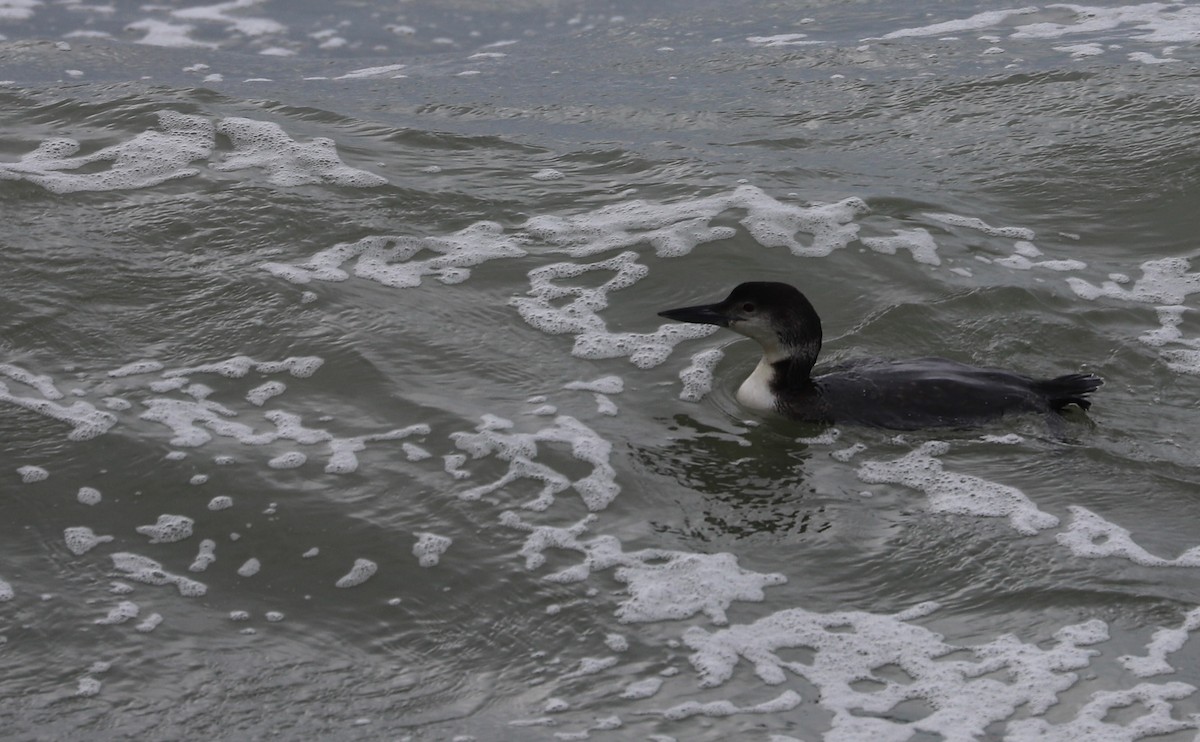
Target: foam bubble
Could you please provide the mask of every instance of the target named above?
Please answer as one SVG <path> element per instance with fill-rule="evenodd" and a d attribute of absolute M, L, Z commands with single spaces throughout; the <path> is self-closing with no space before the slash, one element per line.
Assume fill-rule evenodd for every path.
<path fill-rule="evenodd" d="M 619 660 L 617 657 L 605 657 L 601 658 L 585 657 L 580 660 L 579 665 L 576 669 L 562 675 L 563 680 L 569 679 L 597 674 L 618 664 Z"/>
<path fill-rule="evenodd" d="M 353 70 L 333 78 L 335 80 L 377 78 L 389 78 L 402 77 L 404 76 L 395 74 L 406 67 L 405 63 L 363 68 Z"/>
<path fill-rule="evenodd" d="M 629 648 L 629 642 L 625 637 L 619 634 L 611 633 L 605 636 L 604 643 L 609 649 L 615 652 L 626 652 Z"/>
<path fill-rule="evenodd" d="M 1181 650 L 1190 634 L 1200 628 L 1200 608 L 1195 608 L 1187 613 L 1180 627 L 1176 629 L 1161 628 L 1155 631 L 1147 648 L 1147 655 L 1143 657 L 1125 655 L 1118 657 L 1118 661 L 1127 669 L 1138 677 L 1148 677 L 1157 675 L 1174 673 L 1175 669 L 1166 660 L 1166 655 Z"/>
<path fill-rule="evenodd" d="M 474 459 L 493 454 L 510 465 L 508 471 L 497 481 L 471 489 L 458 495 L 463 499 L 474 500 L 503 488 L 515 481 L 526 478 L 541 481 L 544 486 L 536 498 L 522 506 L 530 509 L 543 510 L 553 503 L 555 495 L 570 486 L 577 491 L 590 511 L 603 510 L 621 490 L 615 481 L 616 474 L 610 462 L 611 444 L 575 418 L 568 416 L 556 417 L 553 425 L 531 433 L 506 433 L 501 430 L 512 426 L 511 421 L 503 421 L 486 415 L 474 433 L 456 432 L 450 436 L 460 450 L 468 451 Z M 592 472 L 580 479 L 573 481 L 546 465 L 533 461 L 541 442 L 569 443 L 573 458 L 592 464 Z"/>
<path fill-rule="evenodd" d="M 157 361 L 146 360 L 129 363 L 106 373 L 109 377 L 116 378 L 149 373 L 160 371 L 164 368 L 163 364 Z"/>
<path fill-rule="evenodd" d="M 801 696 L 794 691 L 788 690 L 771 700 L 751 706 L 739 706 L 727 700 L 722 700 L 705 703 L 689 701 L 659 712 L 664 718 L 675 721 L 686 719 L 695 716 L 702 716 L 716 718 L 740 714 L 764 714 L 779 713 L 796 709 L 802 702 Z"/>
<path fill-rule="evenodd" d="M 628 598 L 621 603 L 616 612 L 619 621 L 626 623 L 679 620 L 702 612 L 717 624 L 726 623 L 726 610 L 735 601 L 763 601 L 765 587 L 785 583 L 787 578 L 780 574 L 762 574 L 742 569 L 733 554 L 698 554 L 658 549 L 648 549 L 627 553 L 623 552 L 620 542 L 611 536 L 600 536 L 587 540 L 580 539 L 595 516 L 590 516 L 567 528 L 530 525 L 511 511 L 505 511 L 499 520 L 503 525 L 525 531 L 529 534 L 519 553 L 526 559 L 526 569 L 535 569 L 545 562 L 545 549 L 552 548 L 577 551 L 583 555 L 583 562 L 544 577 L 547 581 L 563 583 L 583 581 L 594 570 L 615 568 L 614 577 L 627 585 Z"/>
<path fill-rule="evenodd" d="M 285 616 L 282 612 L 274 611 L 267 611 L 264 615 L 265 619 L 269 622 L 279 622 L 284 620 Z"/>
<path fill-rule="evenodd" d="M 232 507 L 233 501 L 231 497 L 227 496 L 216 496 L 210 500 L 207 506 L 208 510 L 213 511 L 223 510 Z"/>
<path fill-rule="evenodd" d="M 565 175 L 560 171 L 550 168 L 546 168 L 536 172 L 530 176 L 532 179 L 542 181 L 550 181 L 561 180 L 565 178 Z"/>
<path fill-rule="evenodd" d="M 196 486 L 204 484 L 208 481 L 208 475 L 202 474 L 196 474 L 189 478 L 189 484 Z"/>
<path fill-rule="evenodd" d="M 102 496 L 100 491 L 91 487 L 85 486 L 80 488 L 77 494 L 77 501 L 82 504 L 93 506 L 102 502 Z"/>
<path fill-rule="evenodd" d="M 1009 238 L 1014 240 L 1031 241 L 1035 238 L 1035 234 L 1032 230 L 1021 227 L 992 227 L 979 218 L 969 217 L 946 213 L 935 213 L 925 212 L 922 216 L 944 224 L 977 230 L 989 236 Z"/>
<path fill-rule="evenodd" d="M 242 10 L 257 3 L 244 0 L 235 0 L 228 2 L 174 9 L 169 11 L 172 17 L 188 20 L 198 20 L 226 25 L 227 31 L 245 36 L 254 37 L 272 34 L 280 34 L 287 31 L 287 27 L 277 21 L 267 18 L 249 16 L 228 12 L 234 10 Z"/>
<path fill-rule="evenodd" d="M 4 602 L 11 601 L 15 596 L 15 592 L 10 583 L 0 578 L 0 602 Z"/>
<path fill-rule="evenodd" d="M 192 572 L 201 572 L 206 570 L 216 559 L 215 553 L 216 543 L 210 539 L 203 539 L 200 543 L 197 555 L 188 569 Z"/>
<path fill-rule="evenodd" d="M 188 597 L 203 596 L 207 591 L 207 586 L 188 578 L 166 572 L 160 563 L 144 556 L 126 552 L 110 554 L 115 569 L 124 573 L 127 578 L 135 581 L 153 585 L 174 584 L 182 596 Z"/>
<path fill-rule="evenodd" d="M 135 631 L 142 633 L 147 633 L 151 632 L 159 626 L 163 621 L 163 616 L 156 612 L 150 614 L 141 622 L 135 626 Z"/>
<path fill-rule="evenodd" d="M 417 532 L 417 542 L 412 547 L 412 554 L 418 558 L 420 566 L 425 567 L 435 566 L 439 563 L 440 557 L 449 547 L 453 543 L 451 538 L 427 532 Z"/>
<path fill-rule="evenodd" d="M 245 578 L 251 577 L 257 574 L 261 568 L 261 562 L 256 558 L 248 558 L 237 570 L 237 574 L 242 577 Z"/>
<path fill-rule="evenodd" d="M 24 179 L 57 194 L 87 191 L 104 191 L 145 188 L 171 180 L 196 175 L 199 171 L 188 166 L 192 161 L 208 157 L 214 148 L 215 140 L 213 124 L 206 118 L 162 110 L 157 114 L 161 131 L 147 131 L 136 135 L 126 142 L 106 147 L 88 155 L 73 157 L 80 149 L 80 143 L 72 139 L 48 139 L 32 152 L 21 157 L 19 163 L 0 163 L 0 179 Z M 107 169 L 96 169 L 97 163 L 112 163 Z"/>
<path fill-rule="evenodd" d="M 1089 558 L 1120 557 L 1142 566 L 1200 567 L 1200 546 L 1193 547 L 1174 559 L 1167 559 L 1153 555 L 1134 542 L 1128 530 L 1104 519 L 1083 507 L 1071 505 L 1067 507 L 1073 517 L 1066 529 L 1056 535 L 1056 540 L 1071 551 L 1074 556 Z"/>
<path fill-rule="evenodd" d="M 304 558 L 313 558 L 319 555 L 319 547 L 312 547 L 304 552 L 301 556 Z"/>
<path fill-rule="evenodd" d="M 1009 633 L 981 646 L 957 647 L 944 643 L 941 636 L 909 622 L 913 615 L 881 615 L 847 610 L 824 615 L 792 607 L 749 623 L 711 632 L 699 627 L 688 628 L 682 638 L 694 652 L 689 658 L 704 687 L 720 686 L 732 678 L 738 661 L 745 658 L 761 681 L 774 686 L 788 681 L 791 673 L 816 686 L 822 708 L 833 713 L 827 740 L 908 739 L 913 731 L 912 721 L 894 709 L 901 703 L 920 701 L 933 710 L 919 720 L 920 731 L 946 739 L 984 738 L 988 725 L 1009 719 L 1020 708 L 1030 715 L 1039 715 L 1059 702 L 1058 694 L 1075 685 L 1079 676 L 1069 671 L 1084 668 L 1099 651 L 1088 647 L 1108 639 L 1107 626 L 1097 619 L 1055 631 L 1052 642 L 1024 643 Z M 792 661 L 783 652 L 796 649 L 809 650 L 811 659 Z M 966 659 L 948 658 L 956 649 L 975 657 Z M 904 678 L 888 677 L 887 668 L 899 668 Z M 859 684 L 866 679 L 874 682 L 864 688 Z M 1096 739 L 1085 734 L 1077 739 Z"/>
<path fill-rule="evenodd" d="M 106 432 L 116 423 L 117 419 L 112 413 L 99 410 L 92 404 L 77 400 L 68 407 L 46 398 L 19 396 L 10 392 L 6 384 L 0 382 L 0 401 L 14 404 L 27 410 L 69 424 L 73 430 L 67 436 L 69 440 L 79 441 L 92 439 Z"/>
<path fill-rule="evenodd" d="M 282 394 L 286 389 L 286 385 L 278 381 L 269 381 L 250 390 L 246 395 L 247 401 L 257 406 L 261 406 L 272 397 Z"/>
<path fill-rule="evenodd" d="M 941 265 L 941 260 L 937 253 L 937 246 L 929 232 L 921 227 L 909 230 L 901 229 L 896 230 L 895 236 L 881 237 L 865 237 L 860 240 L 864 245 L 876 252 L 890 255 L 894 255 L 900 249 L 908 250 L 912 256 L 913 260 L 919 263 L 935 266 Z"/>
<path fill-rule="evenodd" d="M 578 391 L 588 391 L 596 393 L 609 395 L 622 393 L 624 390 L 624 383 L 621 377 L 614 375 L 606 375 L 590 381 L 572 381 L 562 387 L 567 390 Z"/>
<path fill-rule="evenodd" d="M 621 698 L 631 700 L 637 700 L 651 697 L 658 693 L 664 681 L 660 678 L 652 677 L 629 683 L 623 690 L 620 695 Z"/>
<path fill-rule="evenodd" d="M 357 586 L 363 583 L 376 573 L 378 566 L 376 563 L 370 560 L 361 558 L 356 560 L 350 571 L 345 575 L 338 579 L 335 585 L 339 588 L 348 588 Z"/>
<path fill-rule="evenodd" d="M 408 461 L 420 461 L 432 458 L 433 455 L 427 450 L 415 444 L 405 442 L 401 447 Z"/>
<path fill-rule="evenodd" d="M 292 451 L 286 452 L 269 460 L 268 467 L 275 469 L 291 469 L 301 467 L 307 460 L 307 456 L 301 452 Z"/>
<path fill-rule="evenodd" d="M 229 620 L 240 622 L 249 620 L 251 616 L 249 612 L 244 610 L 234 610 L 229 612 Z"/>
<path fill-rule="evenodd" d="M 930 511 L 936 512 L 993 517 L 1007 517 L 1013 528 L 1023 535 L 1034 535 L 1040 530 L 1056 526 L 1059 521 L 1057 517 L 1040 510 L 1018 489 L 970 475 L 960 474 L 944 471 L 942 462 L 934 457 L 946 453 L 949 448 L 948 444 L 938 441 L 928 441 L 910 453 L 892 461 L 868 461 L 861 464 L 856 474 L 861 480 L 870 483 L 896 483 L 923 491 L 930 499 Z"/>
<path fill-rule="evenodd" d="M 103 685 L 98 679 L 90 677 L 83 677 L 78 680 L 76 691 L 73 696 L 86 698 L 95 696 L 99 694 Z"/>
<path fill-rule="evenodd" d="M 138 616 L 140 612 L 140 608 L 137 604 L 130 601 L 123 601 L 110 610 L 104 618 L 96 619 L 94 623 L 102 625 L 113 625 L 122 624 Z"/>
<path fill-rule="evenodd" d="M 24 484 L 34 483 L 46 480 L 49 476 L 48 471 L 41 467 L 30 465 L 17 467 L 17 472 L 20 476 Z"/>
<path fill-rule="evenodd" d="M 152 19 L 144 19 L 129 24 L 125 27 L 130 30 L 145 32 L 145 36 L 135 43 L 157 46 L 183 48 L 189 47 L 218 48 L 219 44 L 193 39 L 190 35 L 195 27 L 190 24 L 178 24 Z"/>
<path fill-rule="evenodd" d="M 1172 257 L 1143 262 L 1140 267 L 1143 275 L 1128 289 L 1124 288 L 1115 280 L 1106 281 L 1098 287 L 1078 277 L 1068 277 L 1067 282 L 1079 297 L 1090 300 L 1106 297 L 1136 302 L 1175 305 L 1181 305 L 1189 295 L 1200 292 L 1200 273 L 1189 273 L 1190 260 L 1180 257 Z"/>
<path fill-rule="evenodd" d="M 227 117 L 217 124 L 216 131 L 230 139 L 234 149 L 210 166 L 215 170 L 230 171 L 257 168 L 266 172 L 268 182 L 280 186 L 292 186 L 327 183 L 351 187 L 369 187 L 386 185 L 388 180 L 375 174 L 347 166 L 339 157 L 333 140 L 322 137 L 315 138 L 305 145 L 294 140 L 278 124 L 239 117 Z"/>
<path fill-rule="evenodd" d="M 81 556 L 101 544 L 113 541 L 113 536 L 106 535 L 98 536 L 89 527 L 69 527 L 64 530 L 64 540 L 69 551 L 76 556 Z"/>
<path fill-rule="evenodd" d="M 700 351 L 692 355 L 690 364 L 679 372 L 679 377 L 683 385 L 678 397 L 682 400 L 689 402 L 698 402 L 712 390 L 714 379 L 714 371 L 717 365 L 724 357 L 723 350 L 713 348 Z"/>
<path fill-rule="evenodd" d="M 469 269 L 494 259 L 520 257 L 526 254 L 518 238 L 504 236 L 502 226 L 494 222 L 478 222 L 447 236 L 414 237 L 410 236 L 370 236 L 353 243 L 340 243 L 318 253 L 300 264 L 264 263 L 260 267 L 273 275 L 300 285 L 313 280 L 344 281 L 351 275 L 340 267 L 351 259 L 356 260 L 352 275 L 392 287 L 403 288 L 419 286 L 425 276 L 431 276 L 446 284 L 457 284 L 470 277 Z M 434 257 L 414 261 L 415 256 L 426 251 L 436 253 Z"/>
<path fill-rule="evenodd" d="M 188 517 L 180 515 L 163 514 L 158 517 L 156 524 L 139 526 L 135 528 L 137 533 L 150 537 L 150 543 L 174 543 L 189 538 L 193 532 L 194 520 Z"/>
<path fill-rule="evenodd" d="M 1195 693 L 1196 687 L 1180 681 L 1158 685 L 1143 683 L 1125 690 L 1094 692 L 1073 719 L 1061 724 L 1054 724 L 1042 718 L 1026 718 L 1009 722 L 1007 730 L 1011 738 L 1033 740 L 1041 742 L 1075 742 L 1079 740 L 1136 740 L 1184 730 L 1196 730 L 1195 719 L 1181 720 L 1173 718 L 1171 700 L 1186 698 Z M 1114 720 L 1114 712 L 1135 706 L 1147 709 L 1146 713 L 1129 722 Z"/>
<path fill-rule="evenodd" d="M 61 399 L 64 395 L 56 387 L 51 377 L 44 375 L 35 374 L 11 364 L 3 363 L 0 367 L 0 375 L 4 375 L 13 380 L 31 387 L 40 393 L 45 399 Z"/>

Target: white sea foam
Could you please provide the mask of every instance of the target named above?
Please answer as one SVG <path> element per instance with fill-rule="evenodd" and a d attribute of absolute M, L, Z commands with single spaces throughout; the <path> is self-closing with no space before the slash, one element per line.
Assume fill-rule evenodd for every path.
<path fill-rule="evenodd" d="M 159 626 L 164 621 L 163 616 L 159 613 L 155 612 L 150 614 L 141 622 L 135 626 L 135 631 L 142 633 L 147 633 L 151 632 Z"/>
<path fill-rule="evenodd" d="M 407 461 L 420 461 L 432 458 L 433 454 L 424 448 L 413 443 L 401 443 L 401 448 L 405 455 Z"/>
<path fill-rule="evenodd" d="M 164 367 L 161 362 L 149 360 L 143 360 L 129 363 L 118 368 L 107 372 L 108 377 L 118 378 L 161 371 Z"/>
<path fill-rule="evenodd" d="M 690 364 L 679 372 L 679 377 L 682 383 L 682 387 L 679 396 L 681 400 L 691 402 L 698 402 L 712 390 L 714 379 L 714 371 L 716 366 L 725 355 L 721 349 L 707 349 L 693 353 Z"/>
<path fill-rule="evenodd" d="M 800 706 L 802 699 L 796 691 L 787 690 L 775 698 L 752 706 L 739 706 L 728 700 L 723 700 L 704 703 L 693 701 L 687 701 L 670 708 L 657 712 L 667 719 L 675 721 L 689 718 L 693 716 L 703 716 L 713 718 L 725 717 L 740 714 L 772 714 L 790 711 Z"/>
<path fill-rule="evenodd" d="M 368 442 L 400 440 L 415 435 L 422 436 L 427 435 L 432 431 L 427 424 L 415 424 L 402 428 L 396 429 L 383 433 L 362 435 L 348 438 L 329 438 L 328 444 L 332 454 L 324 469 L 326 473 L 337 474 L 354 472 L 357 468 L 359 463 L 354 453 L 364 450 Z"/>
<path fill-rule="evenodd" d="M 50 400 L 61 399 L 64 395 L 58 390 L 50 376 L 42 374 L 36 374 L 9 363 L 2 363 L 0 367 L 0 375 L 6 376 L 14 381 L 22 383 L 35 389 L 45 398 Z"/>
<path fill-rule="evenodd" d="M 77 501 L 82 504 L 93 506 L 102 502 L 102 496 L 99 490 L 85 486 L 80 488 L 77 494 Z"/>
<path fill-rule="evenodd" d="M 1128 289 L 1124 288 L 1115 280 L 1106 281 L 1098 287 L 1080 278 L 1072 277 L 1067 279 L 1069 285 L 1079 297 L 1090 300 L 1106 297 L 1136 302 L 1172 305 L 1181 305 L 1189 295 L 1200 292 L 1200 273 L 1190 273 L 1190 261 L 1182 256 L 1145 261 L 1140 266 L 1143 275 Z"/>
<path fill-rule="evenodd" d="M 270 468 L 277 469 L 291 469 L 300 467 L 307 461 L 307 457 L 304 453 L 296 451 L 289 451 L 272 458 L 267 463 Z"/>
<path fill-rule="evenodd" d="M 927 230 L 919 228 L 909 230 L 901 229 L 896 230 L 895 236 L 879 237 L 862 237 L 861 242 L 873 251 L 894 256 L 899 249 L 908 250 L 916 262 L 934 266 L 941 265 L 941 260 L 937 253 L 937 246 L 932 237 Z"/>
<path fill-rule="evenodd" d="M 1056 540 L 1071 551 L 1074 556 L 1090 558 L 1119 557 L 1142 566 L 1200 567 L 1200 546 L 1193 547 L 1174 559 L 1167 559 L 1153 555 L 1134 542 L 1128 530 L 1104 519 L 1084 507 L 1072 505 L 1067 507 L 1072 517 L 1066 529 L 1056 535 Z"/>
<path fill-rule="evenodd" d="M 621 692 L 620 697 L 624 699 L 633 700 L 648 698 L 657 694 L 664 682 L 662 678 L 655 677 L 651 677 L 629 683 Z"/>
<path fill-rule="evenodd" d="M 126 29 L 145 32 L 145 36 L 135 42 L 148 45 L 183 48 L 192 47 L 213 48 L 218 48 L 220 44 L 193 39 L 190 35 L 195 29 L 194 25 L 173 23 L 152 19 L 143 19 L 127 25 Z"/>
<path fill-rule="evenodd" d="M 387 65 L 370 67 L 352 70 L 332 79 L 336 80 L 365 79 L 386 78 L 403 77 L 403 75 L 397 75 L 397 73 L 408 65 L 402 64 Z"/>
<path fill-rule="evenodd" d="M 1173 673 L 1177 670 L 1166 661 L 1167 655 L 1180 650 L 1189 638 L 1190 634 L 1200 628 L 1200 608 L 1194 608 L 1186 614 L 1180 627 L 1175 629 L 1161 628 L 1155 631 L 1147 648 L 1147 655 L 1143 657 L 1128 655 L 1121 656 L 1117 659 L 1123 666 L 1135 675 L 1141 678 Z"/>
<path fill-rule="evenodd" d="M 15 592 L 10 583 L 1 578 L 0 579 L 0 602 L 4 602 L 11 601 L 15 596 Z"/>
<path fill-rule="evenodd" d="M 102 682 L 95 678 L 85 676 L 78 680 L 76 690 L 73 695 L 77 697 L 85 698 L 94 697 L 100 693 L 102 686 Z"/>
<path fill-rule="evenodd" d="M 1009 9 L 981 12 L 966 18 L 942 22 L 920 27 L 901 29 L 884 34 L 881 38 L 890 39 L 910 37 L 943 36 L 985 29 L 1006 21 L 1012 16 L 1026 15 L 1038 12 L 1038 7 L 1025 7 L 1017 9 Z"/>
<path fill-rule="evenodd" d="M 122 143 L 103 148 L 89 155 L 74 157 L 81 147 L 78 141 L 65 138 L 47 139 L 34 151 L 21 157 L 18 163 L 0 163 L 0 179 L 24 179 L 57 194 L 85 191 L 102 191 L 144 188 L 172 180 L 196 175 L 199 171 L 189 166 L 193 161 L 208 158 L 215 144 L 213 123 L 207 118 L 168 111 L 158 112 L 160 131 L 146 131 Z M 97 163 L 111 163 L 106 169 L 96 169 Z"/>
<path fill-rule="evenodd" d="M 420 566 L 425 567 L 437 566 L 441 556 L 452 544 L 451 538 L 427 532 L 416 532 L 417 539 L 412 548 L 412 554 L 418 558 Z"/>
<path fill-rule="evenodd" d="M 201 572 L 206 570 L 216 559 L 215 551 L 216 543 L 213 539 L 203 539 L 200 543 L 198 552 L 188 569 L 192 572 Z"/>
<path fill-rule="evenodd" d="M 247 401 L 257 406 L 262 406 L 267 400 L 286 391 L 286 386 L 283 382 L 277 381 L 268 381 L 250 390 L 246 395 Z"/>
<path fill-rule="evenodd" d="M 151 543 L 174 543 L 188 538 L 193 534 L 194 520 L 186 516 L 163 514 L 158 517 L 156 524 L 139 526 L 135 528 L 136 532 L 149 537 Z"/>
<path fill-rule="evenodd" d="M 576 551 L 583 555 L 583 562 L 546 576 L 547 581 L 566 583 L 582 581 L 593 571 L 614 569 L 614 579 L 626 584 L 627 598 L 618 606 L 615 615 L 622 624 L 683 619 L 699 613 L 705 614 L 715 624 L 727 622 L 726 611 L 733 601 L 763 601 L 765 587 L 785 583 L 787 578 L 780 574 L 763 574 L 741 569 L 732 553 L 698 554 L 658 549 L 647 549 L 626 553 L 617 539 L 604 535 L 585 540 L 580 538 L 595 516 L 590 516 L 567 528 L 529 525 L 513 512 L 507 511 L 501 515 L 501 524 L 529 533 L 520 553 L 525 559 L 527 569 L 536 569 L 545 562 L 545 549 L 554 548 Z"/>
<path fill-rule="evenodd" d="M 17 468 L 17 472 L 20 476 L 23 483 L 29 484 L 44 481 L 49 478 L 49 472 L 44 468 L 32 465 L 26 465 Z"/>
<path fill-rule="evenodd" d="M 930 498 L 930 510 L 935 512 L 1007 518 L 1009 522 L 1019 533 L 1030 535 L 1058 525 L 1057 517 L 1038 509 L 1024 493 L 1012 486 L 997 483 L 968 474 L 960 474 L 944 471 L 941 461 L 934 458 L 949 451 L 949 444 L 939 441 L 929 441 L 907 454 L 891 461 L 864 461 L 858 468 L 858 478 L 871 484 L 892 483 L 901 484 L 923 492 Z"/>
<path fill-rule="evenodd" d="M 251 577 L 257 574 L 261 568 L 261 562 L 256 558 L 253 557 L 246 560 L 237 570 L 237 574 L 242 577 L 245 578 Z"/>
<path fill-rule="evenodd" d="M 84 554 L 101 544 L 113 541 L 113 536 L 109 535 L 100 536 L 94 533 L 90 527 L 69 527 L 64 530 L 64 540 L 68 549 L 74 555 L 79 556 Z"/>
<path fill-rule="evenodd" d="M 796 608 L 782 610 L 750 623 L 711 632 L 696 626 L 684 632 L 684 641 L 694 652 L 689 658 L 704 687 L 720 686 L 731 678 L 740 659 L 748 660 L 760 680 L 772 686 L 787 682 L 789 674 L 800 676 L 817 687 L 820 706 L 834 714 L 826 740 L 906 740 L 917 730 L 946 739 L 981 739 L 990 724 L 1006 720 L 1022 706 L 1030 715 L 1040 715 L 1058 702 L 1058 694 L 1073 686 L 1080 677 L 1073 671 L 1085 668 L 1100 651 L 1088 648 L 1109 638 L 1105 624 L 1097 619 L 1057 630 L 1051 643 L 1027 644 L 1008 634 L 984 644 L 960 648 L 945 643 L 940 635 L 909 622 L 937 608 L 924 603 L 900 614 L 884 615 L 853 611 L 823 614 Z M 888 712 L 905 701 L 921 701 L 933 710 L 915 723 Z M 811 661 L 791 661 L 782 653 L 798 648 L 812 651 Z M 974 656 L 970 660 L 946 657 L 958 649 Z M 886 672 L 893 667 L 903 679 Z"/>
<path fill-rule="evenodd" d="M 287 30 L 286 26 L 270 18 L 246 16 L 229 12 L 262 5 L 263 0 L 229 0 L 218 4 L 196 6 L 171 10 L 169 15 L 180 19 L 222 24 L 227 27 L 227 31 L 251 37 L 281 33 Z"/>
<path fill-rule="evenodd" d="M 224 155 L 220 160 L 210 165 L 214 170 L 233 171 L 254 168 L 263 170 L 269 183 L 280 186 L 296 186 L 310 184 L 331 184 L 352 187 L 373 187 L 387 184 L 387 180 L 381 176 L 347 166 L 339 157 L 333 140 L 321 137 L 314 138 L 308 143 L 300 143 L 287 134 L 277 123 L 238 117 L 227 117 L 217 124 L 216 131 L 229 139 L 233 145 L 233 151 Z"/>
<path fill-rule="evenodd" d="M 337 580 L 336 587 L 341 588 L 348 588 L 360 585 L 368 580 L 371 576 L 375 574 L 378 568 L 377 564 L 371 560 L 359 558 L 355 560 L 354 564 L 348 573 Z"/>
<path fill-rule="evenodd" d="M 1072 720 L 1057 724 L 1042 718 L 1027 718 L 1009 722 L 1007 739 L 1023 742 L 1076 742 L 1080 740 L 1138 740 L 1184 730 L 1196 730 L 1196 719 L 1180 720 L 1173 717 L 1171 700 L 1189 697 L 1196 691 L 1196 687 L 1179 681 L 1160 685 L 1143 683 L 1128 689 L 1112 691 L 1095 691 Z M 1148 712 L 1128 722 L 1114 719 L 1114 712 L 1136 706 L 1145 708 Z"/>
<path fill-rule="evenodd" d="M 123 601 L 111 609 L 105 617 L 95 620 L 94 623 L 104 625 L 113 625 L 122 624 L 136 617 L 140 614 L 140 608 L 137 604 L 130 601 Z"/>
<path fill-rule="evenodd" d="M 306 378 L 312 376 L 324 363 L 322 358 L 314 356 L 296 356 L 288 357 L 281 361 L 259 361 L 247 356 L 234 356 L 226 360 L 189 367 L 171 369 L 163 372 L 162 376 L 166 378 L 185 377 L 200 373 L 213 373 L 229 378 L 242 378 L 252 370 L 258 373 L 267 374 L 286 372 L 296 378 Z"/>
<path fill-rule="evenodd" d="M 861 464 L 857 472 L 858 478 L 869 483 L 898 483 L 925 492 L 930 500 L 930 511 L 935 512 L 1008 518 L 1013 528 L 1023 535 L 1033 535 L 1041 530 L 1058 525 L 1058 518 L 1037 508 L 1024 493 L 1013 487 L 986 480 L 975 476 L 944 471 L 942 461 L 933 457 L 947 453 L 950 445 L 939 441 L 928 441 L 910 453 L 891 461 L 867 461 Z"/>
<path fill-rule="evenodd" d="M 213 511 L 223 510 L 232 507 L 233 501 L 231 497 L 227 496 L 216 496 L 211 499 L 207 506 L 208 510 Z"/>
<path fill-rule="evenodd" d="M 90 440 L 106 432 L 117 423 L 117 417 L 110 412 L 98 410 L 94 405 L 80 400 L 75 401 L 69 406 L 65 406 L 44 397 L 22 396 L 10 392 L 6 384 L 0 381 L 0 402 L 7 402 L 43 416 L 66 423 L 72 428 L 66 437 L 74 441 Z"/>
<path fill-rule="evenodd" d="M 611 443 L 573 417 L 563 415 L 555 418 L 554 424 L 531 433 L 503 432 L 513 426 L 512 422 L 491 416 L 484 416 L 475 433 L 457 432 L 450 435 L 456 446 L 476 459 L 492 455 L 509 463 L 508 471 L 497 481 L 459 493 L 460 498 L 472 500 L 494 493 L 521 479 L 531 479 L 542 482 L 542 488 L 536 498 L 522 506 L 530 509 L 543 510 L 553 503 L 555 495 L 570 487 L 578 493 L 589 510 L 596 511 L 606 508 L 621 490 L 615 481 L 616 472 L 609 461 L 612 449 Z M 573 458 L 592 465 L 592 471 L 586 476 L 573 481 L 546 465 L 532 460 L 537 456 L 539 443 L 568 443 Z"/>
<path fill-rule="evenodd" d="M 352 243 L 340 243 L 317 253 L 307 260 L 298 264 L 264 263 L 260 267 L 276 276 L 297 284 L 305 284 L 313 280 L 330 281 L 345 281 L 352 275 L 340 266 L 354 259 L 353 276 L 399 288 L 419 286 L 425 276 L 431 276 L 446 284 L 460 283 L 470 276 L 470 268 L 494 259 L 518 257 L 526 254 L 517 238 L 504 235 L 502 227 L 495 222 L 477 222 L 450 235 L 434 237 L 390 236 L 369 236 Z M 436 253 L 434 257 L 414 261 L 416 255 L 425 251 Z"/>
<path fill-rule="evenodd" d="M 614 375 L 610 375 L 597 378 L 589 382 L 583 381 L 572 381 L 562 387 L 567 390 L 580 391 L 588 391 L 596 393 L 609 395 L 622 393 L 624 390 L 624 382 L 621 377 Z"/>

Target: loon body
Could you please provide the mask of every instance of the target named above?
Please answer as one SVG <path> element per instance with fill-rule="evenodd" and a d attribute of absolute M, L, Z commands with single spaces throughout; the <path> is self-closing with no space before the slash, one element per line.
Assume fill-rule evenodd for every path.
<path fill-rule="evenodd" d="M 930 427 L 972 427 L 1015 413 L 1046 413 L 1055 418 L 1069 404 L 1085 409 L 1091 405 L 1088 396 L 1104 382 L 1094 374 L 1072 374 L 1041 380 L 1001 369 L 976 367 L 941 358 L 898 360 L 866 359 L 838 365 L 813 374 L 822 339 L 820 319 L 804 294 L 788 284 L 769 282 L 741 283 L 723 302 L 663 311 L 659 315 L 673 320 L 723 326 L 756 340 L 764 350 L 761 361 L 737 391 L 737 401 L 749 408 L 774 411 L 800 421 L 820 423 L 855 423 L 905 431 Z"/>

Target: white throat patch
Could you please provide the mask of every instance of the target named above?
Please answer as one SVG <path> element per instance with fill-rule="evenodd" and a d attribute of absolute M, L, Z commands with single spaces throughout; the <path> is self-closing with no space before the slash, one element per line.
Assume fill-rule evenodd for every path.
<path fill-rule="evenodd" d="M 767 411 L 774 410 L 776 401 L 775 396 L 769 387 L 776 371 L 765 355 L 751 374 L 741 385 L 736 394 L 736 398 L 740 404 L 748 408 Z"/>

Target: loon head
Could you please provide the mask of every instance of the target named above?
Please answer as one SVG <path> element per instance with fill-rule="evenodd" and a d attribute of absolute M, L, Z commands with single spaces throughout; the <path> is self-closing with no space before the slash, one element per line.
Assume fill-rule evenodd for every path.
<path fill-rule="evenodd" d="M 748 282 L 738 285 L 722 302 L 662 311 L 658 315 L 674 320 L 693 323 L 712 324 L 727 328 L 758 341 L 763 350 L 762 365 L 771 366 L 782 362 L 788 364 L 787 375 L 792 378 L 798 374 L 806 378 L 814 365 L 821 346 L 822 334 L 820 319 L 804 294 L 791 285 L 775 282 Z"/>

